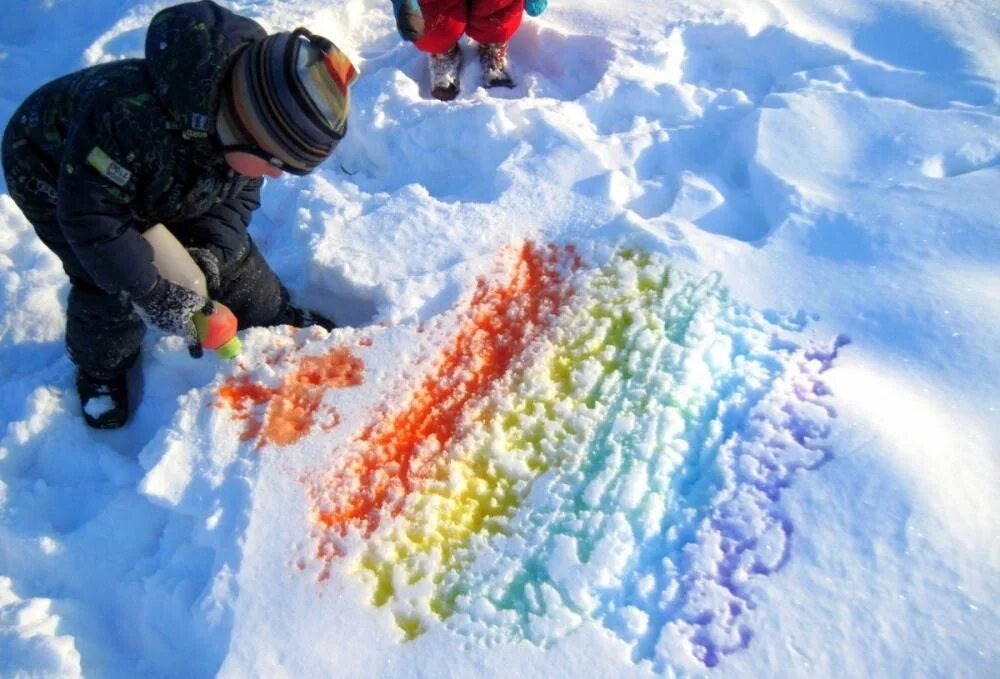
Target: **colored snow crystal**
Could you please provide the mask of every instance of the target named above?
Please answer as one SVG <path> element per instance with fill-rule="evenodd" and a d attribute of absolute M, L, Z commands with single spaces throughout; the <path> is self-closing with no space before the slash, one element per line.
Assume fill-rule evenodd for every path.
<path fill-rule="evenodd" d="M 641 251 L 621 250 L 604 266 L 586 268 L 567 250 L 526 247 L 505 285 L 481 283 L 455 333 L 429 371 L 418 379 L 401 412 L 378 415 L 340 456 L 338 466 L 310 482 L 324 577 L 340 556 L 370 583 L 373 604 L 390 607 L 404 637 L 412 639 L 437 621 L 484 643 L 525 640 L 545 646 L 587 621 L 602 625 L 633 646 L 633 655 L 664 667 L 678 643 L 707 666 L 749 643 L 755 581 L 781 567 L 788 557 L 791 527 L 777 503 L 796 470 L 814 468 L 830 456 L 823 444 L 833 412 L 819 375 L 830 366 L 838 349 L 799 348 L 783 329 L 730 298 L 716 275 L 700 281 L 670 272 L 663 258 Z"/>
<path fill-rule="evenodd" d="M 492 286 L 480 279 L 467 315 L 449 347 L 441 355 L 435 368 L 408 397 L 408 408 L 381 418 L 359 435 L 356 453 L 346 456 L 344 464 L 330 472 L 315 489 L 320 523 L 343 536 L 351 525 L 368 535 L 378 526 L 383 514 L 396 515 L 416 483 L 429 480 L 441 471 L 438 458 L 464 427 L 463 417 L 472 403 L 485 396 L 508 372 L 513 362 L 558 314 L 568 293 L 562 273 L 576 262 L 572 250 L 540 249 L 528 244 L 521 249 L 510 278 L 504 285 Z"/>
<path fill-rule="evenodd" d="M 294 443 L 312 430 L 325 393 L 329 389 L 360 385 L 363 381 L 364 363 L 349 350 L 343 347 L 335 347 L 325 355 L 302 357 L 294 369 L 276 389 L 252 382 L 242 374 L 227 380 L 217 391 L 220 401 L 231 408 L 235 418 L 247 421 L 240 440 L 257 439 L 258 448 L 270 443 L 280 446 Z M 330 412 L 330 420 L 335 423 L 339 419 L 335 412 Z"/>

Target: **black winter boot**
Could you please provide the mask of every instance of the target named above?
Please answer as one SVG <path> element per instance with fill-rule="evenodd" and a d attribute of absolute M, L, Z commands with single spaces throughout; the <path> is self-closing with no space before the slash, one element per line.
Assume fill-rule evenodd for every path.
<path fill-rule="evenodd" d="M 116 429 L 125 425 L 129 417 L 129 407 L 127 377 L 124 373 L 107 381 L 97 379 L 78 369 L 76 377 L 76 387 L 80 400 L 83 416 L 87 425 L 96 429 Z"/>

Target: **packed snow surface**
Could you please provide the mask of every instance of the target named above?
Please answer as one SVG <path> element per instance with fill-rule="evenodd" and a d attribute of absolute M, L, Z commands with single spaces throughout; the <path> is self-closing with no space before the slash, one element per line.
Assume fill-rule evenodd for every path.
<path fill-rule="evenodd" d="M 304 25 L 333 39 L 358 65 L 349 135 L 314 176 L 269 181 L 250 232 L 298 302 L 337 319 L 340 329 L 250 329 L 238 360 L 190 359 L 180 339 L 150 334 L 130 386 L 137 405 L 129 427 L 108 433 L 84 427 L 62 341 L 67 279 L 0 183 L 0 676 L 926 676 L 998 676 L 1000 377 L 1000 10 L 990 2 L 903 0 L 595 0 L 553 1 L 542 17 L 526 20 L 510 46 L 516 88 L 486 91 L 469 42 L 457 101 L 430 100 L 425 58 L 398 38 L 387 0 L 241 0 L 227 5 L 278 31 Z M 164 2 L 16 0 L 0 9 L 0 117 L 4 122 L 34 87 L 76 68 L 141 54 L 145 27 Z"/>

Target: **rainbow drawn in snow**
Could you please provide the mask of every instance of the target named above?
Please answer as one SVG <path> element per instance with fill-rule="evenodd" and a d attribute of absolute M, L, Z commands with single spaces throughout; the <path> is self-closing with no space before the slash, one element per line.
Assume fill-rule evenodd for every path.
<path fill-rule="evenodd" d="M 684 657 L 710 666 L 749 643 L 755 581 L 780 567 L 788 555 L 791 527 L 778 506 L 779 495 L 798 469 L 813 469 L 830 455 L 823 445 L 833 414 L 820 375 L 831 363 L 841 342 L 823 351 L 805 351 L 789 338 L 794 332 L 731 300 L 715 276 L 699 281 L 675 278 L 662 257 L 622 249 L 601 266 L 587 266 L 572 249 L 527 246 L 506 256 L 507 271 L 498 282 L 483 281 L 456 324 L 438 328 L 441 349 L 390 402 L 400 406 L 376 414 L 333 468 L 310 481 L 316 521 L 315 537 L 326 577 L 338 563 L 360 574 L 370 585 L 373 604 L 387 607 L 408 639 L 439 623 L 485 644 L 524 639 L 545 646 L 586 623 L 603 625 L 631 646 L 633 659 L 664 668 Z"/>

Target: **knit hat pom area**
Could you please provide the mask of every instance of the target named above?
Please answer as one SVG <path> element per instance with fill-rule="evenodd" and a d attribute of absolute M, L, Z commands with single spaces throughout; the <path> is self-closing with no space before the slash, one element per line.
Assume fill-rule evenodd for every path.
<path fill-rule="evenodd" d="M 300 28 L 292 32 L 274 34 L 245 48 L 236 59 L 228 83 L 220 112 L 219 127 L 230 137 L 241 140 L 245 144 L 232 145 L 224 139 L 227 145 L 257 153 L 273 165 L 292 174 L 303 175 L 310 172 L 330 155 L 346 132 L 350 103 L 350 87 L 359 75 L 350 60 L 332 41 Z"/>

